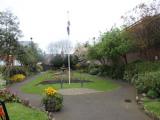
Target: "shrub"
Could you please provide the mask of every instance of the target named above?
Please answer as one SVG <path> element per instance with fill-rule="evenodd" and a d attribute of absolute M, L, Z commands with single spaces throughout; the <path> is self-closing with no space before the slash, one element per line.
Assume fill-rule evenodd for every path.
<path fill-rule="evenodd" d="M 136 70 L 137 68 L 138 73 L 151 72 L 152 72 L 160 70 L 160 62 L 142 62 L 135 64 L 136 66 Z"/>
<path fill-rule="evenodd" d="M 37 71 L 36 64 L 34 64 L 26 66 L 29 73 L 30 74 L 36 73 Z"/>
<path fill-rule="evenodd" d="M 89 74 L 93 75 L 97 75 L 99 72 L 98 68 L 94 68 L 90 70 L 89 73 Z"/>
<path fill-rule="evenodd" d="M 75 65 L 76 69 L 80 69 L 81 65 L 78 63 Z"/>
<path fill-rule="evenodd" d="M 132 63 L 127 65 L 126 64 L 124 72 L 123 79 L 129 82 L 131 82 L 131 81 L 134 76 L 135 75 L 139 73 L 137 71 L 134 63 Z"/>
<path fill-rule="evenodd" d="M 6 102 L 21 102 L 21 100 L 15 95 L 17 94 L 13 94 L 11 93 L 6 89 L 2 89 L 4 90 L 0 90 L 0 99 Z"/>
<path fill-rule="evenodd" d="M 25 68 L 23 67 L 19 67 L 15 66 L 15 67 L 8 68 L 6 67 L 3 73 L 3 76 L 6 77 L 11 77 L 17 74 L 22 74 L 26 76 L 27 74 L 27 72 Z"/>
<path fill-rule="evenodd" d="M 73 70 L 74 68 L 75 70 L 76 64 L 78 64 L 78 57 L 75 55 L 70 55 L 70 66 Z M 66 55 L 63 59 L 63 65 L 66 67 L 68 67 L 68 55 Z"/>
<path fill-rule="evenodd" d="M 124 70 L 124 66 L 122 65 L 116 65 L 110 66 L 104 65 L 106 66 L 99 66 L 99 74 L 98 75 L 102 76 L 106 76 L 106 75 L 112 78 L 117 79 L 122 79 L 123 78 Z"/>
<path fill-rule="evenodd" d="M 0 66 L 0 73 L 3 73 L 5 69 L 5 66 Z"/>
<path fill-rule="evenodd" d="M 41 65 L 37 64 L 36 67 L 36 71 L 39 72 L 43 71 L 43 67 Z"/>
<path fill-rule="evenodd" d="M 149 90 L 147 93 L 147 96 L 151 98 L 157 98 L 159 96 L 157 92 L 153 90 Z"/>
<path fill-rule="evenodd" d="M 133 81 L 133 82 L 135 85 L 138 91 L 138 92 L 142 93 L 143 92 L 147 93 L 151 90 L 152 90 L 158 94 L 159 97 L 160 95 L 160 79 L 159 81 L 160 75 L 160 71 L 156 71 L 158 72 L 147 72 L 143 74 L 138 74 Z"/>
<path fill-rule="evenodd" d="M 136 62 L 138 61 L 131 63 L 125 66 L 125 69 L 123 79 L 127 81 L 131 82 L 132 78 L 137 74 L 142 74 L 146 72 L 150 72 L 159 71 L 160 69 L 160 62 Z"/>
<path fill-rule="evenodd" d="M 61 55 L 57 55 L 53 57 L 51 61 L 51 65 L 56 68 L 58 68 L 62 67 L 64 63 L 63 58 Z"/>
<path fill-rule="evenodd" d="M 63 96 L 57 92 L 54 88 L 50 87 L 49 86 L 46 90 L 45 88 L 45 96 L 42 100 L 42 102 L 44 105 L 46 111 L 51 112 L 55 112 L 61 110 L 62 106 L 63 106 L 62 101 L 63 103 Z"/>
<path fill-rule="evenodd" d="M 25 78 L 26 77 L 22 74 L 18 74 L 14 75 L 9 79 L 14 82 L 18 82 L 24 80 Z"/>
<path fill-rule="evenodd" d="M 99 66 L 99 74 L 98 75 L 102 76 L 106 76 L 106 75 L 110 77 L 112 77 L 112 75 L 111 66 L 110 66 L 104 65 L 106 66 Z"/>
<path fill-rule="evenodd" d="M 111 77 L 115 79 L 123 79 L 124 69 L 124 65 L 115 65 L 111 67 L 111 68 L 112 73 L 111 71 Z"/>

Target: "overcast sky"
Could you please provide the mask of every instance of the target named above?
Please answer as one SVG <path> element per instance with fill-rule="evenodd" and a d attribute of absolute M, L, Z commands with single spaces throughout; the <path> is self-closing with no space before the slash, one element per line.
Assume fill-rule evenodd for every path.
<path fill-rule="evenodd" d="M 0 10 L 2 11 L 8 9 L 12 11 L 19 18 L 20 22 L 20 29 L 22 30 L 24 37 L 20 40 L 29 40 L 31 36 L 35 42 L 39 44 L 39 47 L 45 51 L 49 43 L 63 39 L 67 39 L 67 33 L 66 29 L 67 25 L 67 12 L 69 9 L 69 16 L 71 24 L 70 29 L 71 32 L 70 39 L 75 45 L 78 42 L 82 43 L 83 42 L 90 40 L 94 37 L 98 37 L 100 31 L 103 32 L 110 28 L 114 25 L 120 26 L 122 22 L 121 23 L 120 17 L 137 5 L 138 3 L 149 1 L 147 0 L 0 0 Z"/>

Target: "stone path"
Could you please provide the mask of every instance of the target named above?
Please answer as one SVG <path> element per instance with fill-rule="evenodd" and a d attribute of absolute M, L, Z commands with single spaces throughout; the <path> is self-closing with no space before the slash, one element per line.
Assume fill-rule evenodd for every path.
<path fill-rule="evenodd" d="M 113 91 L 109 92 L 99 92 L 86 89 L 72 89 L 60 90 L 60 92 L 66 94 L 65 96 L 64 94 L 64 106 L 61 112 L 58 112 L 54 114 L 54 120 L 151 120 L 148 116 L 144 114 L 144 112 L 139 109 L 138 106 L 135 101 L 135 89 L 131 86 L 125 83 L 121 83 L 122 87 Z M 41 102 L 40 104 L 41 98 L 41 96 L 30 94 L 25 94 L 23 93 L 19 90 L 20 86 L 25 84 L 31 80 L 35 79 L 33 78 L 25 81 L 21 83 L 18 83 L 14 85 L 9 88 L 11 92 L 16 92 L 20 97 L 24 99 L 27 98 L 31 101 L 30 102 L 34 107 L 42 109 Z M 133 102 L 130 103 L 127 103 L 126 104 L 125 99 L 129 99 Z M 72 95 L 68 95 L 71 93 L 72 91 Z M 88 94 L 82 94 L 82 93 L 86 93 Z M 86 92 L 90 91 L 91 93 Z M 75 94 L 79 94 L 80 95 L 75 95 Z"/>

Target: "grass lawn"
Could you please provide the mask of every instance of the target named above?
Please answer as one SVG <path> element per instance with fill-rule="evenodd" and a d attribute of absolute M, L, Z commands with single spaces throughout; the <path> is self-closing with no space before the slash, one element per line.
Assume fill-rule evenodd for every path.
<path fill-rule="evenodd" d="M 22 105 L 18 103 L 7 103 L 6 105 L 9 116 L 11 120 L 48 120 L 47 117 L 46 113 L 45 113 L 41 111 L 29 108 Z"/>
<path fill-rule="evenodd" d="M 96 89 L 94 90 L 104 91 L 108 91 L 118 88 L 119 86 L 118 84 L 114 83 L 111 81 L 101 77 L 91 75 L 83 73 L 79 73 L 75 71 L 73 72 L 72 73 L 72 79 L 76 78 L 80 78 L 84 80 L 89 80 L 94 81 L 89 83 L 84 83 L 83 87 L 85 88 Z M 52 80 L 54 79 L 54 75 L 53 72 L 50 71 L 49 73 L 49 71 L 39 76 L 34 80 L 29 83 L 24 85 L 24 86 L 21 87 L 21 90 L 26 93 L 41 94 L 42 94 L 45 88 L 49 86 L 53 87 L 57 89 L 60 89 L 60 84 L 56 84 L 42 85 L 41 84 L 37 85 L 35 85 L 42 81 L 47 80 Z M 63 86 L 63 88 L 80 88 L 81 86 L 81 84 L 79 83 L 72 83 L 69 85 L 68 83 L 64 83 Z"/>
<path fill-rule="evenodd" d="M 159 101 L 157 100 L 152 100 L 146 99 L 144 102 L 144 107 L 149 111 L 152 113 L 156 114 L 155 115 L 160 117 L 160 99 Z"/>

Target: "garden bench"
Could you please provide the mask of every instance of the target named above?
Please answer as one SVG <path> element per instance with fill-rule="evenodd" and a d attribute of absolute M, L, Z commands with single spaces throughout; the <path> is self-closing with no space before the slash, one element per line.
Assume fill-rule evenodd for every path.
<path fill-rule="evenodd" d="M 0 119 L 3 120 L 9 120 L 9 118 L 7 110 L 5 104 L 5 102 L 0 100 Z"/>

